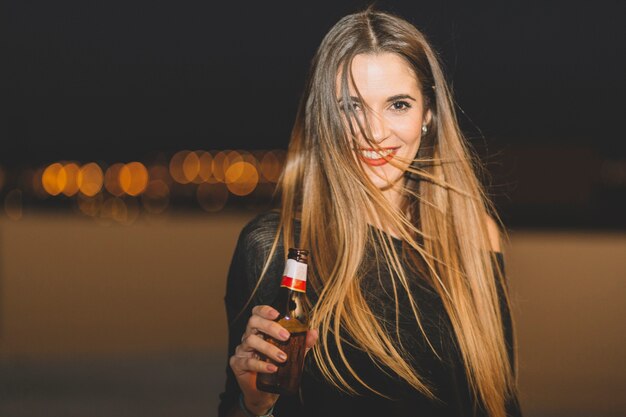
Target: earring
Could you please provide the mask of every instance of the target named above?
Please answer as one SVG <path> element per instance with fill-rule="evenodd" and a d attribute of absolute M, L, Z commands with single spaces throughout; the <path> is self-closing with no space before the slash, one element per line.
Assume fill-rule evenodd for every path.
<path fill-rule="evenodd" d="M 428 132 L 428 128 L 426 124 L 423 124 L 421 129 L 422 133 L 422 134 L 426 134 Z"/>

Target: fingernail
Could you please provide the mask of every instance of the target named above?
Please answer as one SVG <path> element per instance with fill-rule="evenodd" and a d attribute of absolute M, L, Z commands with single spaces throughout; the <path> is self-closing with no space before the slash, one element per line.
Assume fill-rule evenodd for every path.
<path fill-rule="evenodd" d="M 274 310 L 272 310 L 270 314 L 272 316 L 270 317 L 277 318 L 279 315 L 278 311 Z"/>
<path fill-rule="evenodd" d="M 287 358 L 286 354 L 282 352 L 279 352 L 277 355 L 277 356 L 280 360 L 285 361 Z"/>
<path fill-rule="evenodd" d="M 287 340 L 289 338 L 290 334 L 289 332 L 285 330 L 281 330 L 279 333 L 282 339 Z"/>
<path fill-rule="evenodd" d="M 272 364 L 268 364 L 267 367 L 266 367 L 269 372 L 275 372 L 279 369 L 274 365 Z"/>

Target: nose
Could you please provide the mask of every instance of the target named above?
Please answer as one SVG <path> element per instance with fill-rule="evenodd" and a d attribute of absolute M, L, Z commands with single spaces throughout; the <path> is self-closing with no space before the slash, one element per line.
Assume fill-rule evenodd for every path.
<path fill-rule="evenodd" d="M 385 118 L 385 117 L 373 111 L 368 119 L 370 126 L 372 136 L 372 140 L 378 144 L 385 140 L 389 135 L 389 127 Z"/>

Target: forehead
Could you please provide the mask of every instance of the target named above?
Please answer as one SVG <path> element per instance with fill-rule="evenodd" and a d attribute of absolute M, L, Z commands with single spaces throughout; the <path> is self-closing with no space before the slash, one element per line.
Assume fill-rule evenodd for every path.
<path fill-rule="evenodd" d="M 395 94 L 406 93 L 418 94 L 420 90 L 419 82 L 413 70 L 404 58 L 397 54 L 388 52 L 380 54 L 359 54 L 354 57 L 351 65 L 353 80 L 358 90 L 365 99 L 369 101 L 369 99 L 375 100 L 381 96 L 387 97 Z M 339 98 L 341 95 L 341 78 L 342 68 L 340 68 L 337 75 L 336 84 L 336 93 Z M 356 91 L 350 80 L 350 76 L 348 73 L 349 90 L 352 95 L 356 95 Z"/>

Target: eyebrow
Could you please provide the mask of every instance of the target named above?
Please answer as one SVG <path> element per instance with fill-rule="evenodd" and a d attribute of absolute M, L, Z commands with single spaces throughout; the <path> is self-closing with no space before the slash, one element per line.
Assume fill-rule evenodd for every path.
<path fill-rule="evenodd" d="M 416 99 L 411 96 L 407 94 L 398 94 L 387 98 L 386 102 L 392 102 L 397 100 L 406 99 L 413 100 L 411 101 L 416 101 Z M 350 100 L 358 102 L 359 98 L 355 96 L 350 96 Z M 343 99 L 344 98 L 338 98 L 338 102 L 341 103 Z"/>

